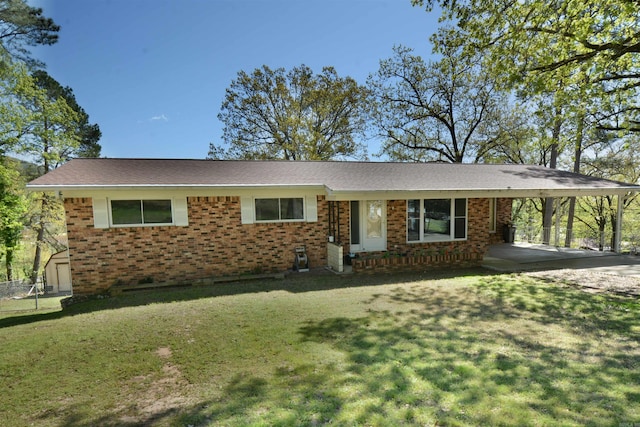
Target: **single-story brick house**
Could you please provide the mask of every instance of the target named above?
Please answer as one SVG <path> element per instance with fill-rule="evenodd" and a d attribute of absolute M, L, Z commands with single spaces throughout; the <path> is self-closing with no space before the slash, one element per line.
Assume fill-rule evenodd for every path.
<path fill-rule="evenodd" d="M 390 269 L 429 268 L 453 264 L 478 265 L 490 246 L 503 240 L 502 226 L 510 222 L 512 198 L 611 195 L 622 197 L 638 190 L 637 186 L 537 166 L 519 165 L 417 163 L 251 161 L 178 160 L 174 159 L 75 159 L 27 184 L 31 191 L 54 191 L 64 200 L 73 290 L 76 295 L 101 293 L 113 285 L 126 286 L 151 281 L 158 283 L 182 283 L 232 275 L 284 271 L 293 268 L 296 248 L 304 247 L 311 267 L 327 266 L 339 271 L 352 253 L 358 256 L 351 261 L 354 272 L 371 272 Z"/>

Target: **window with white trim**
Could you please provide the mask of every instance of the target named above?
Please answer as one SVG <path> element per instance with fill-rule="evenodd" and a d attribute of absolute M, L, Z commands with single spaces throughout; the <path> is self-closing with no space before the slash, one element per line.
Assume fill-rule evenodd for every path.
<path fill-rule="evenodd" d="M 140 199 L 135 199 L 131 200 L 110 200 L 111 223 L 115 226 L 163 225 L 170 225 L 174 224 L 172 203 L 172 199 L 156 199 L 152 200 Z"/>
<path fill-rule="evenodd" d="M 407 240 L 410 242 L 421 242 L 463 240 L 467 239 L 467 199 L 411 199 L 407 201 Z"/>
<path fill-rule="evenodd" d="M 301 198 L 256 198 L 254 202 L 255 208 L 255 218 L 256 222 L 296 221 L 301 221 L 305 219 L 304 198 L 300 197 Z"/>

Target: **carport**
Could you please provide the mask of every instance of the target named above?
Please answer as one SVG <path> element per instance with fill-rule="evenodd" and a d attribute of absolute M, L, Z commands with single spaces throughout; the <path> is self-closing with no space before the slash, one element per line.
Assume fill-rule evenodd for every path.
<path fill-rule="evenodd" d="M 600 272 L 628 276 L 640 277 L 640 256 L 630 255 L 622 255 L 617 253 L 558 247 L 538 244 L 520 243 L 491 245 L 483 261 L 483 267 L 500 272 L 518 272 L 563 269 L 589 269 Z"/>

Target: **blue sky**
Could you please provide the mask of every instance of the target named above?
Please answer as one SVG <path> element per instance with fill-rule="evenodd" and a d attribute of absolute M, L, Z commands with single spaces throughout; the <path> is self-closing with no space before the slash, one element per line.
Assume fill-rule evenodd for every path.
<path fill-rule="evenodd" d="M 222 125 L 217 117 L 226 89 L 240 70 L 250 72 L 265 64 L 272 68 L 283 67 L 288 69 L 304 63 L 319 73 L 324 65 L 334 66 L 340 76 L 351 76 L 363 84 L 369 74 L 376 71 L 380 60 L 391 56 L 393 46 L 401 44 L 415 49 L 416 53 L 428 58 L 431 51 L 428 38 L 436 30 L 438 15 L 413 6 L 409 0 L 88 0 L 28 0 L 30 5 L 39 7 L 61 27 L 59 42 L 55 45 L 33 49 L 34 55 L 46 63 L 48 73 L 63 85 L 71 87 L 79 103 L 102 130 L 102 155 L 108 157 L 174 158 L 205 158 L 211 142 L 221 143 Z M 369 151 L 376 152 L 375 143 Z"/>

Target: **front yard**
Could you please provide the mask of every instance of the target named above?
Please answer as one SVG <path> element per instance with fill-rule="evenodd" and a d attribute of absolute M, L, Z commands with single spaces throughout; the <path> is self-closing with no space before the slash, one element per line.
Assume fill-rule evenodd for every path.
<path fill-rule="evenodd" d="M 0 318 L 0 425 L 77 426 L 102 425 L 174 425 L 179 426 L 234 425 L 472 425 L 564 425 L 633 425 L 640 422 L 640 300 L 607 294 L 590 294 L 543 277 L 489 274 L 481 270 L 466 270 L 456 276 L 425 277 L 410 275 L 367 277 L 300 274 L 283 280 L 218 285 L 209 287 L 141 292 L 76 304 L 66 311 Z"/>

